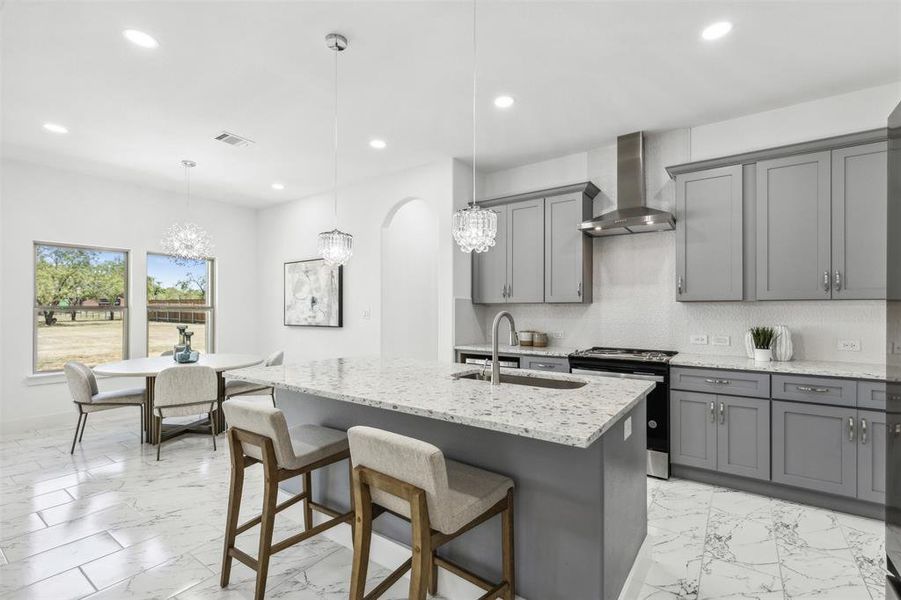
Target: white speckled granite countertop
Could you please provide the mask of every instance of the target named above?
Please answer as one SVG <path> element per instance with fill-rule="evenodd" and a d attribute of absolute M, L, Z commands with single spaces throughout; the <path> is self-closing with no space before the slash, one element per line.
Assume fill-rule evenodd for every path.
<path fill-rule="evenodd" d="M 792 374 L 860 379 L 884 380 L 886 375 L 885 365 L 844 362 L 812 361 L 807 360 L 775 361 L 760 363 L 743 356 L 726 356 L 678 353 L 670 362 L 671 367 L 696 367 L 750 371 L 780 374 Z"/>
<path fill-rule="evenodd" d="M 569 390 L 541 388 L 507 383 L 494 387 L 488 382 L 458 379 L 454 375 L 479 371 L 471 365 L 398 359 L 360 357 L 322 360 L 279 366 L 257 366 L 228 372 L 228 377 L 297 392 L 501 432 L 576 447 L 587 448 L 646 396 L 655 384 L 641 380 L 583 376 L 523 370 L 501 370 L 516 375 L 587 382 L 584 387 Z"/>
<path fill-rule="evenodd" d="M 537 347 L 521 346 L 499 345 L 499 354 L 530 356 L 537 356 L 567 358 L 569 354 L 576 352 L 575 348 L 558 347 L 554 346 L 550 347 Z M 491 344 L 469 344 L 455 346 L 455 351 L 470 352 L 475 352 L 491 354 L 492 350 Z"/>

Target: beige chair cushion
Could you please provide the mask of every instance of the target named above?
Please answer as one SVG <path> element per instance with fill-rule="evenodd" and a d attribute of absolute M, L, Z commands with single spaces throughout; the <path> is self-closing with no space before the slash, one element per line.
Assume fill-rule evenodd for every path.
<path fill-rule="evenodd" d="M 486 511 L 502 499 L 514 485 L 511 479 L 476 467 L 445 459 L 439 448 L 425 442 L 374 428 L 358 426 L 351 428 L 348 432 L 352 463 L 356 466 L 364 466 L 425 490 L 431 527 L 445 534 L 453 533 Z M 410 517 L 409 503 L 405 500 L 373 488 L 371 494 L 373 502 L 399 514 Z"/>
<path fill-rule="evenodd" d="M 260 392 L 268 395 L 272 388 L 267 386 L 239 380 L 229 380 L 226 382 L 225 393 L 226 397 L 248 394 L 255 392 Z"/>
<path fill-rule="evenodd" d="M 277 408 L 241 400 L 232 400 L 223 404 L 223 410 L 229 426 L 263 436 L 272 440 L 277 463 L 280 468 L 292 470 L 302 468 L 333 454 L 346 450 L 348 446 L 346 434 L 339 430 L 313 425 L 302 425 L 289 429 L 283 412 Z M 260 448 L 246 443 L 243 448 L 245 454 L 262 461 L 262 454 Z"/>
<path fill-rule="evenodd" d="M 216 373 L 212 368 L 198 365 L 174 366 L 163 370 L 156 376 L 154 390 L 154 413 L 160 417 L 183 416 L 202 414 L 216 410 L 218 402 L 218 382 Z"/>
<path fill-rule="evenodd" d="M 93 404 L 128 404 L 132 405 L 144 403 L 145 393 L 145 388 L 127 388 L 129 389 L 114 390 L 98 393 L 93 396 L 92 401 Z"/>

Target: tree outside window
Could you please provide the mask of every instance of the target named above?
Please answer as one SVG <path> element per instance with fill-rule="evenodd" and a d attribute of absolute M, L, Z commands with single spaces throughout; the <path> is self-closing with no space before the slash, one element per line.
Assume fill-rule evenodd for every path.
<path fill-rule="evenodd" d="M 184 325 L 193 332 L 192 347 L 203 352 L 212 352 L 214 307 L 211 289 L 213 260 L 190 260 L 150 252 L 147 256 L 147 356 L 154 356 L 171 350 L 178 341 L 177 326 Z"/>

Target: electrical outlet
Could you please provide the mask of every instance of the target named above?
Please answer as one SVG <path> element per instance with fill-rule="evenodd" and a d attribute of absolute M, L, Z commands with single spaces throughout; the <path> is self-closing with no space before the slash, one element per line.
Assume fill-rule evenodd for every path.
<path fill-rule="evenodd" d="M 556 339 L 563 339 L 565 335 L 565 331 L 556 331 L 552 333 L 552 337 Z"/>
<path fill-rule="evenodd" d="M 696 345 L 704 345 L 708 344 L 708 335 L 690 335 L 690 343 Z"/>
<path fill-rule="evenodd" d="M 731 346 L 731 341 L 729 336 L 713 336 L 711 341 L 712 345 L 717 346 Z"/>
<path fill-rule="evenodd" d="M 861 349 L 860 340 L 839 340 L 837 346 L 838 350 L 843 351 L 848 351 L 859 352 Z"/>
<path fill-rule="evenodd" d="M 369 308 L 365 308 L 362 312 L 362 319 L 367 320 L 371 319 L 371 311 Z"/>

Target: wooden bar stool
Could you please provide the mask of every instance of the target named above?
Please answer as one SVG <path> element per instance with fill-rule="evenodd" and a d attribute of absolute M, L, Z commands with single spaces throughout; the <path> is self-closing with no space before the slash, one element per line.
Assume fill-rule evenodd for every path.
<path fill-rule="evenodd" d="M 515 596 L 513 502 L 513 481 L 506 477 L 465 464 L 446 459 L 438 448 L 425 442 L 377 429 L 357 426 L 348 431 L 351 459 L 353 465 L 352 480 L 355 515 L 353 563 L 350 600 L 371 600 L 379 597 L 407 572 L 411 571 L 409 600 L 425 600 L 427 592 L 437 594 L 437 568 L 441 567 L 465 579 L 486 591 L 479 600 L 501 599 L 512 600 Z M 502 517 L 502 582 L 494 584 L 436 554 L 438 548 L 498 514 Z M 412 527 L 412 558 L 403 564 L 367 595 L 364 590 L 369 558 L 373 519 L 384 510 L 409 521 Z"/>
<path fill-rule="evenodd" d="M 271 556 L 294 545 L 344 522 L 352 522 L 353 512 L 341 513 L 313 501 L 311 493 L 311 471 L 349 458 L 347 435 L 343 431 L 312 425 L 303 425 L 288 429 L 283 412 L 279 409 L 239 400 L 231 400 L 222 404 L 229 427 L 228 434 L 231 457 L 231 479 L 220 585 L 225 588 L 229 582 L 232 559 L 236 559 L 257 572 L 255 600 L 264 599 L 267 574 Z M 238 526 L 245 468 L 262 462 L 265 480 L 262 514 Z M 276 543 L 272 543 L 275 514 L 303 500 L 305 530 Z M 236 536 L 261 523 L 258 557 L 255 559 L 235 547 Z M 303 492 L 277 505 L 278 483 L 300 475 L 305 479 Z M 312 521 L 312 510 L 327 514 L 331 519 L 314 527 Z"/>

